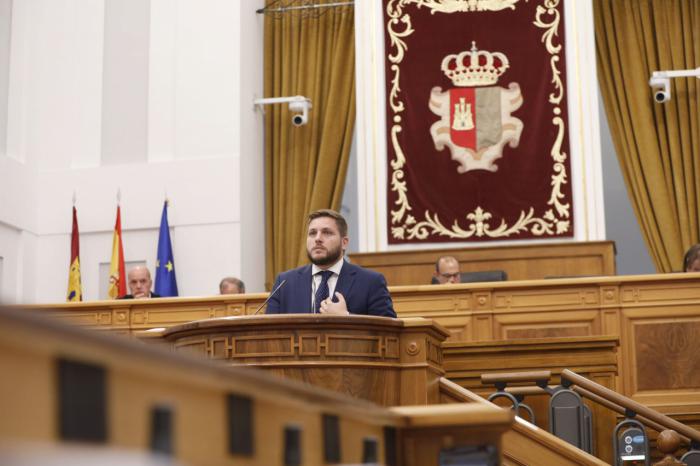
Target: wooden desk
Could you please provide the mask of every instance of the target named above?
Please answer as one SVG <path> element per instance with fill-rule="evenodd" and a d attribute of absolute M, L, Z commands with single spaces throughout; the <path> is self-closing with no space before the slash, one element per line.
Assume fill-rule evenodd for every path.
<path fill-rule="evenodd" d="M 455 285 L 435 285 L 390 287 L 395 307 L 400 317 L 425 317 L 436 321 L 450 332 L 449 342 L 469 342 L 569 337 L 614 336 L 620 340 L 619 390 L 625 395 L 665 413 L 700 414 L 700 375 L 692 368 L 700 366 L 700 354 L 694 348 L 700 332 L 700 273 L 520 281 Z M 241 295 L 149 300 L 145 301 L 129 300 L 31 306 L 41 308 L 48 314 L 86 327 L 127 333 L 157 327 L 167 327 L 196 319 L 252 313 L 265 300 L 266 294 Z"/>
<path fill-rule="evenodd" d="M 614 336 L 620 340 L 619 373 L 620 377 L 619 392 L 663 413 L 700 413 L 700 374 L 693 369 L 700 366 L 700 355 L 694 346 L 700 334 L 700 274 L 666 274 L 661 275 L 629 276 L 492 283 L 464 285 L 439 285 L 415 287 L 394 287 L 391 291 L 399 317 L 421 316 L 437 321 L 451 332 L 450 341 L 488 341 L 567 337 Z"/>
<path fill-rule="evenodd" d="M 503 270 L 507 273 L 509 280 L 529 280 L 553 277 L 605 276 L 616 274 L 614 242 L 610 241 L 594 242 L 551 243 L 489 247 L 471 247 L 431 250 L 409 250 L 386 252 L 350 254 L 350 258 L 354 263 L 383 273 L 391 286 L 429 284 L 434 271 L 437 258 L 445 255 L 454 256 L 460 263 L 462 272 L 493 270 Z"/>

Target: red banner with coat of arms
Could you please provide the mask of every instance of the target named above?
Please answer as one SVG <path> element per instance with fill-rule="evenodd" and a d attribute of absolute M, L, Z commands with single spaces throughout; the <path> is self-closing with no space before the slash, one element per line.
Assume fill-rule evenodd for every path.
<path fill-rule="evenodd" d="M 563 0 L 384 0 L 385 54 L 388 166 L 388 243 L 475 241 L 573 237 L 573 210 L 569 151 L 564 34 Z"/>

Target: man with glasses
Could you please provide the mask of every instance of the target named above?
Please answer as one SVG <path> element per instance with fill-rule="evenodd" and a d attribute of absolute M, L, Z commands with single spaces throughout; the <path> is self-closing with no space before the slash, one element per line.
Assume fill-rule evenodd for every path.
<path fill-rule="evenodd" d="M 436 269 L 433 275 L 438 284 L 447 284 L 460 283 L 461 279 L 459 262 L 452 256 L 441 256 L 436 263 Z"/>

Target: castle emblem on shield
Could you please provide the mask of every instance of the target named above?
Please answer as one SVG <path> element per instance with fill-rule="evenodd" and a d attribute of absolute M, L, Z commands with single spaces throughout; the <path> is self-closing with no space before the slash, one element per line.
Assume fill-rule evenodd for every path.
<path fill-rule="evenodd" d="M 519 85 L 511 82 L 507 88 L 495 86 L 500 76 L 509 68 L 509 61 L 503 53 L 479 51 L 473 41 L 471 50 L 446 56 L 442 62 L 441 69 L 456 87 L 443 92 L 440 87 L 434 87 L 431 92 L 429 106 L 431 111 L 442 118 L 431 126 L 430 130 L 436 149 L 441 152 L 446 146 L 450 149 L 452 159 L 459 163 L 458 173 L 481 169 L 495 172 L 498 168 L 494 162 L 502 157 L 504 144 L 508 143 L 511 148 L 518 146 L 524 123 L 510 114 L 522 106 L 523 100 Z"/>

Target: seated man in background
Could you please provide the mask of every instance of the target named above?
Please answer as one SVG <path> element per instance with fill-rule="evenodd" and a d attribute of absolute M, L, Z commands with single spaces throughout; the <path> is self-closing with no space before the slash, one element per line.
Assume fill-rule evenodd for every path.
<path fill-rule="evenodd" d="M 700 272 L 700 244 L 695 244 L 689 248 L 685 254 L 683 264 L 683 272 Z"/>
<path fill-rule="evenodd" d="M 281 273 L 276 279 L 266 310 L 266 314 L 295 313 L 316 313 L 341 315 L 358 314 L 392 317 L 396 316 L 384 277 L 379 273 L 358 266 L 345 261 L 344 256 L 349 240 L 347 234 L 348 228 L 345 219 L 336 211 L 323 209 L 313 212 L 308 216 L 306 241 L 307 255 L 311 264 Z"/>
<path fill-rule="evenodd" d="M 460 269 L 460 265 L 456 258 L 452 256 L 441 256 L 436 263 L 436 269 L 433 275 L 438 284 L 459 283 L 461 282 Z"/>
<path fill-rule="evenodd" d="M 131 294 L 126 294 L 118 299 L 139 299 L 160 298 L 160 295 L 151 292 L 152 282 L 151 276 L 149 270 L 143 266 L 136 266 L 129 270 L 127 276 L 128 280 L 127 281 Z"/>
<path fill-rule="evenodd" d="M 220 293 L 221 295 L 230 294 L 240 294 L 245 293 L 245 286 L 243 281 L 235 277 L 226 277 L 221 280 L 219 285 Z"/>

